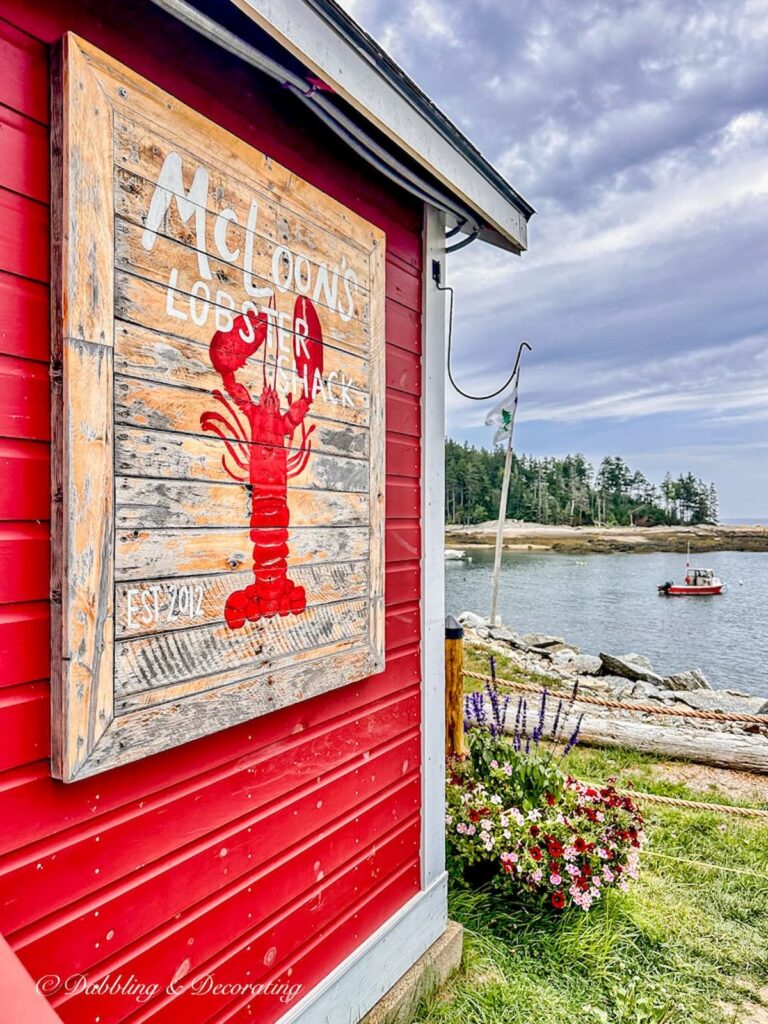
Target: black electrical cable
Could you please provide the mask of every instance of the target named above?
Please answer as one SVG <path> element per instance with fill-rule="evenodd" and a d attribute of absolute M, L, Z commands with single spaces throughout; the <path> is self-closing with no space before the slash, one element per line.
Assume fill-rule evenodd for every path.
<path fill-rule="evenodd" d="M 520 361 L 523 349 L 532 350 L 532 346 L 526 341 L 520 342 L 514 366 L 509 376 L 502 386 L 495 391 L 484 395 L 472 395 L 465 391 L 456 383 L 451 366 L 454 295 L 454 287 L 441 285 L 441 266 L 439 260 L 433 260 L 432 269 L 432 276 L 438 290 L 449 293 L 450 297 L 448 324 L 447 357 L 447 372 L 449 380 L 454 389 L 464 398 L 474 401 L 486 401 L 499 395 L 506 390 L 515 378 L 519 370 Z"/>

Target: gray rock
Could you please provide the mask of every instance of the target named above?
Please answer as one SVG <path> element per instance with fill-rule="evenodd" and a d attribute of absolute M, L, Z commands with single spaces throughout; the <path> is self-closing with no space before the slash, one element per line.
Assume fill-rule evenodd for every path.
<path fill-rule="evenodd" d="M 488 639 L 490 635 L 490 630 L 484 626 L 480 626 L 475 629 L 476 635 L 482 639 Z"/>
<path fill-rule="evenodd" d="M 572 673 L 582 675 L 597 675 L 603 666 L 600 658 L 591 655 L 578 653 L 565 646 L 562 650 L 556 650 L 551 656 L 552 663 Z"/>
<path fill-rule="evenodd" d="M 587 654 L 577 654 L 572 658 L 571 665 L 576 673 L 586 675 L 597 675 L 601 670 L 602 666 L 602 662 L 600 658 L 596 656 Z"/>
<path fill-rule="evenodd" d="M 638 681 L 633 684 L 632 698 L 641 700 L 652 699 L 665 700 L 669 695 L 665 691 L 661 690 L 652 683 L 645 681 Z"/>
<path fill-rule="evenodd" d="M 506 627 L 501 625 L 499 626 L 490 627 L 489 632 L 491 638 L 498 641 L 508 642 L 512 640 L 516 639 L 516 634 Z"/>
<path fill-rule="evenodd" d="M 740 714 L 758 714 L 762 698 L 746 697 L 734 697 L 721 690 L 672 691 L 670 695 L 677 701 L 695 709 Z M 727 723 L 717 723 L 717 727 L 723 726 Z M 744 725 L 738 727 L 743 730 Z"/>
<path fill-rule="evenodd" d="M 564 638 L 550 636 L 542 634 L 524 634 L 519 638 L 522 642 L 530 647 L 545 649 L 553 647 L 561 647 L 565 645 Z"/>
<path fill-rule="evenodd" d="M 657 686 L 661 687 L 665 685 L 663 677 L 655 673 L 648 668 L 636 662 L 630 660 L 628 656 L 613 656 L 601 652 L 599 656 L 602 663 L 602 671 L 609 675 L 617 675 L 629 680 L 650 682 Z"/>
<path fill-rule="evenodd" d="M 768 716 L 768 700 L 755 712 L 755 714 Z"/>
<path fill-rule="evenodd" d="M 675 674 L 668 677 L 664 681 L 664 685 L 674 691 L 712 690 L 711 685 L 701 671 L 697 669 L 693 669 L 688 671 Z"/>
<path fill-rule="evenodd" d="M 476 629 L 487 625 L 488 620 L 474 613 L 468 611 L 464 611 L 458 617 L 459 623 L 467 628 Z"/>
<path fill-rule="evenodd" d="M 628 661 L 635 665 L 637 665 L 650 672 L 653 672 L 653 668 L 652 664 L 648 658 L 637 653 L 633 652 L 622 656 L 625 661 Z"/>

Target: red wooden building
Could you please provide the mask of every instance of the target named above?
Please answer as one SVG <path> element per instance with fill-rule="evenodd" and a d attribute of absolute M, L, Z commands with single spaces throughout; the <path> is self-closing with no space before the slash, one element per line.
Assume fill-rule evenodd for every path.
<path fill-rule="evenodd" d="M 0 1020 L 114 1024 L 359 1020 L 442 933 L 447 921 L 442 834 L 443 446 L 444 292 L 446 232 L 474 236 L 517 253 L 525 249 L 529 207 L 384 53 L 330 0 L 239 0 L 235 3 L 132 0 L 109 6 L 90 0 L 0 0 L 0 860 L 0 1013 Z M 62 596 L 51 592 L 50 483 L 51 385 L 62 368 L 51 360 L 51 203 L 50 139 L 52 62 L 65 34 L 71 32 L 344 206 L 386 235 L 384 288 L 385 373 L 384 670 L 223 728 L 199 730 L 188 741 L 71 782 L 54 779 L 49 758 L 51 709 L 50 609 Z"/>

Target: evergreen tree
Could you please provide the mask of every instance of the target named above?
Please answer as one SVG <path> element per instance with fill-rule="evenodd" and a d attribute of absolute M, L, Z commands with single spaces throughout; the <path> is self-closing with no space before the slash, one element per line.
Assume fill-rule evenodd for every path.
<path fill-rule="evenodd" d="M 633 471 L 620 456 L 608 456 L 603 459 L 597 472 L 581 453 L 560 458 L 539 458 L 513 453 L 506 516 L 510 519 L 559 525 L 629 525 L 642 526 L 685 523 L 718 523 L 718 499 L 715 484 L 707 485 L 690 472 L 675 478 L 668 472 L 659 488 L 639 471 Z M 448 523 L 468 524 L 497 519 L 505 455 L 502 449 L 486 450 L 447 439 L 445 445 L 445 491 L 446 519 Z"/>

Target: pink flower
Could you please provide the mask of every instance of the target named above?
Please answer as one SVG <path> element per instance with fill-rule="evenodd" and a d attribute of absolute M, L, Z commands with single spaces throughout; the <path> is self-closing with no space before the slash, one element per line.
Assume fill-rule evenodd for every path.
<path fill-rule="evenodd" d="M 552 885 L 556 887 L 561 885 L 562 879 L 559 874 L 555 872 L 551 874 L 549 880 Z"/>
<path fill-rule="evenodd" d="M 542 869 L 538 868 L 533 872 L 531 873 L 530 877 L 533 882 L 537 884 L 542 881 L 543 874 Z"/>

